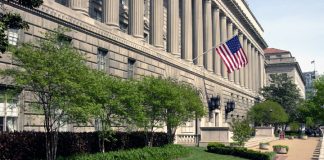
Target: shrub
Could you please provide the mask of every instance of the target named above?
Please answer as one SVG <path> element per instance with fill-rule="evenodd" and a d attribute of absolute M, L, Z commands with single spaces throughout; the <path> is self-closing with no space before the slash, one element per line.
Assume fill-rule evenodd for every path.
<path fill-rule="evenodd" d="M 0 159 L 20 160 L 22 159 L 26 160 L 35 159 L 45 159 L 45 132 L 12 132 L 10 133 L 0 133 Z M 59 135 L 57 155 L 62 157 L 83 153 L 96 153 L 100 151 L 99 146 L 99 136 L 97 132 L 86 133 L 64 132 L 60 132 Z M 146 138 L 145 136 L 145 132 L 114 132 L 112 136 L 113 140 L 112 140 L 105 145 L 105 151 L 114 151 L 124 149 L 128 149 L 141 148 L 145 147 L 145 142 Z M 158 132 L 154 134 L 154 140 L 153 146 L 159 147 L 167 144 L 167 134 Z"/>
<path fill-rule="evenodd" d="M 167 145 L 164 147 L 147 147 L 140 149 L 136 149 L 125 151 L 116 151 L 104 153 L 90 154 L 79 155 L 66 158 L 65 159 L 68 160 L 154 160 L 158 159 L 159 160 L 169 160 L 179 158 L 188 155 L 190 152 L 189 148 L 184 147 L 179 145 Z M 65 160 L 63 159 L 65 158 L 60 158 L 60 160 Z"/>
<path fill-rule="evenodd" d="M 245 142 L 246 142 L 250 139 L 252 131 L 252 129 L 249 125 L 249 122 L 246 120 L 242 120 L 242 121 L 234 119 L 230 124 L 232 129 L 233 133 L 232 139 L 237 142 L 238 145 L 240 146 L 244 146 Z"/>
<path fill-rule="evenodd" d="M 288 153 L 289 147 L 285 145 L 275 145 L 274 144 L 273 149 L 283 148 L 287 148 L 286 149 Z"/>
<path fill-rule="evenodd" d="M 230 155 L 236 156 L 253 160 L 271 160 L 275 157 L 275 153 L 273 152 L 262 152 L 250 150 L 246 148 L 242 147 L 236 147 L 222 146 L 218 145 L 208 144 L 207 151 L 208 149 L 208 152 L 219 154 Z"/>
<path fill-rule="evenodd" d="M 300 136 L 300 131 L 285 131 L 285 135 L 288 136 L 296 136 L 296 138 L 299 134 Z"/>

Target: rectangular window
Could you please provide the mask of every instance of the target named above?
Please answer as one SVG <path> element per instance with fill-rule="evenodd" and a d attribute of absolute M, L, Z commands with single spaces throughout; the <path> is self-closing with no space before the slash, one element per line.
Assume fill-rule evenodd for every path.
<path fill-rule="evenodd" d="M 122 32 L 127 33 L 128 31 L 128 25 L 125 23 L 121 22 L 120 24 L 120 28 Z"/>
<path fill-rule="evenodd" d="M 8 131 L 12 132 L 13 131 L 17 131 L 18 129 L 17 121 L 19 112 L 19 108 L 17 105 L 18 102 L 17 101 L 18 97 L 12 95 L 10 96 L 4 92 L 3 88 L 1 88 L 0 91 L 0 131 Z"/>
<path fill-rule="evenodd" d="M 107 70 L 108 66 L 108 50 L 101 48 L 98 49 L 97 58 L 98 70 L 100 70 L 107 71 L 108 69 Z"/>
<path fill-rule="evenodd" d="M 7 34 L 8 39 L 8 43 L 12 45 L 17 45 L 18 39 L 18 31 L 20 30 L 16 29 L 8 29 Z"/>
<path fill-rule="evenodd" d="M 102 22 L 102 11 L 99 10 L 95 8 L 94 11 L 94 17 L 92 17 L 98 21 Z"/>
<path fill-rule="evenodd" d="M 90 17 L 98 21 L 102 22 L 103 20 L 103 5 L 102 0 L 90 0 L 89 9 L 89 13 Z"/>
<path fill-rule="evenodd" d="M 134 77 L 135 65 L 136 60 L 134 59 L 129 58 L 128 61 L 128 78 L 131 79 Z"/>
<path fill-rule="evenodd" d="M 68 0 L 56 0 L 54 1 L 65 6 L 68 6 Z"/>
<path fill-rule="evenodd" d="M 149 42 L 149 34 L 145 33 L 144 34 L 144 39 L 148 44 Z"/>
<path fill-rule="evenodd" d="M 128 6 L 128 0 L 120 0 L 120 3 L 123 5 Z"/>

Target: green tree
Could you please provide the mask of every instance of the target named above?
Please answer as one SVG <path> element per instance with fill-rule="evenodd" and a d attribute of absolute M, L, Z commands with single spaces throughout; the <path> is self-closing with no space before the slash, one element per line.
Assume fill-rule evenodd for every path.
<path fill-rule="evenodd" d="M 0 13 L 0 52 L 4 53 L 6 50 L 8 46 L 8 42 L 7 35 L 4 33 L 9 29 L 28 29 L 28 23 L 24 21 L 18 13 L 13 13 L 5 11 L 7 10 L 2 6 L 1 6 L 0 11 L 2 10 L 3 13 Z M 43 0 L 19 0 L 15 2 L 19 4 L 29 8 L 35 8 L 40 6 L 43 2 Z M 8 3 L 9 2 L 10 4 L 10 0 L 4 0 Z M 4 5 L 3 4 L 3 2 L 0 2 L 0 5 Z"/>
<path fill-rule="evenodd" d="M 304 123 L 313 124 L 309 126 L 319 125 L 317 124 L 323 124 L 324 120 L 324 108 L 323 110 L 324 102 L 324 77 L 322 76 L 319 78 L 314 82 L 315 94 L 311 99 L 305 101 L 299 105 L 298 110 L 299 115 L 298 120 L 299 122 Z"/>
<path fill-rule="evenodd" d="M 89 85 L 87 91 L 89 95 L 93 98 L 93 102 L 99 105 L 101 111 L 97 118 L 100 123 L 100 147 L 103 153 L 105 151 L 104 148 L 105 141 L 109 141 L 111 137 L 112 130 L 112 126 L 120 125 L 121 123 L 126 124 L 131 124 L 135 121 L 136 122 L 143 121 L 144 115 L 142 111 L 143 109 L 142 104 L 143 100 L 143 96 L 138 91 L 138 86 L 136 81 L 130 80 L 122 80 L 118 78 L 110 76 L 103 72 L 99 71 L 93 71 L 89 76 L 92 80 L 92 84 Z"/>
<path fill-rule="evenodd" d="M 268 100 L 261 103 L 259 103 L 255 105 L 249 110 L 248 114 L 249 120 L 255 124 L 256 126 L 263 125 L 267 125 L 271 124 L 277 127 L 279 125 L 284 123 L 288 121 L 288 116 L 284 109 L 283 108 L 279 103 Z"/>
<path fill-rule="evenodd" d="M 144 111 L 146 119 L 143 124 L 144 128 L 148 131 L 154 134 L 154 128 L 158 128 L 166 125 L 169 138 L 169 142 L 173 142 L 173 141 L 177 127 L 186 122 L 195 118 L 201 118 L 204 114 L 203 104 L 197 92 L 194 88 L 187 84 L 176 81 L 171 79 L 167 79 L 151 77 L 144 77 L 140 84 L 140 90 L 144 96 Z M 152 136 L 150 141 L 152 143 Z"/>
<path fill-rule="evenodd" d="M 55 160 L 56 158 L 57 143 L 58 139 L 58 132 L 61 126 L 68 122 L 86 122 L 93 115 L 97 114 L 98 106 L 91 102 L 91 97 L 86 94 L 86 86 L 93 82 L 87 76 L 91 71 L 84 62 L 85 60 L 77 51 L 73 49 L 69 42 L 63 42 L 59 40 L 64 33 L 64 29 L 57 29 L 55 32 L 45 33 L 45 39 L 33 44 L 29 43 L 23 45 L 17 48 L 13 48 L 11 51 L 15 62 L 19 67 L 12 67 L 1 72 L 5 76 L 13 78 L 13 84 L 17 86 L 25 89 L 34 91 L 35 101 L 35 106 L 42 110 L 44 117 L 44 128 L 46 132 L 46 155 L 48 160 Z"/>
<path fill-rule="evenodd" d="M 166 106 L 166 113 L 164 117 L 164 120 L 166 124 L 167 128 L 167 132 L 169 136 L 169 143 L 173 142 L 175 135 L 176 129 L 182 124 L 191 120 L 195 120 L 193 119 L 198 118 L 204 117 L 202 116 L 205 115 L 204 106 L 201 100 L 197 90 L 192 86 L 185 83 L 169 79 L 169 83 L 173 86 L 170 94 L 174 96 L 173 105 L 171 101 Z"/>
<path fill-rule="evenodd" d="M 270 100 L 278 103 L 284 108 L 286 112 L 289 116 L 289 120 L 292 121 L 296 120 L 298 115 L 297 112 L 297 107 L 299 102 L 301 98 L 299 94 L 299 90 L 296 85 L 292 82 L 291 78 L 286 75 L 288 74 L 271 74 L 270 77 L 270 85 L 265 87 L 261 89 L 261 93 L 263 97 L 267 100 Z"/>
<path fill-rule="evenodd" d="M 249 121 L 245 119 L 246 120 L 241 120 L 233 119 L 232 123 L 231 121 L 230 123 L 231 129 L 233 132 L 233 134 L 232 139 L 238 143 L 238 145 L 243 147 L 246 141 L 247 142 L 251 137 L 252 129 L 249 125 Z"/>

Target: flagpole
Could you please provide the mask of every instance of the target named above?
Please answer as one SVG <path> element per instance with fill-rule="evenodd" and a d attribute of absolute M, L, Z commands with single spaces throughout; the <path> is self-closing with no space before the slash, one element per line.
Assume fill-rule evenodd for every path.
<path fill-rule="evenodd" d="M 217 45 L 208 50 L 204 52 L 200 55 L 199 55 L 195 58 L 191 61 L 194 61 L 198 59 L 198 58 L 206 54 L 212 50 L 216 48 L 222 44 L 218 45 Z"/>

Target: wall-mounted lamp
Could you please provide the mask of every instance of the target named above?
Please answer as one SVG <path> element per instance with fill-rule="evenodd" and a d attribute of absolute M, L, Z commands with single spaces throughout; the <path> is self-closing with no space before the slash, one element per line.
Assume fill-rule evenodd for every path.
<path fill-rule="evenodd" d="M 235 102 L 231 100 L 232 101 L 228 101 L 225 107 L 225 117 L 227 118 L 228 113 L 234 111 L 235 107 Z"/>
<path fill-rule="evenodd" d="M 215 96 L 217 97 L 212 96 L 210 99 L 209 104 L 209 110 L 211 111 L 219 108 L 220 104 L 220 96 Z"/>

